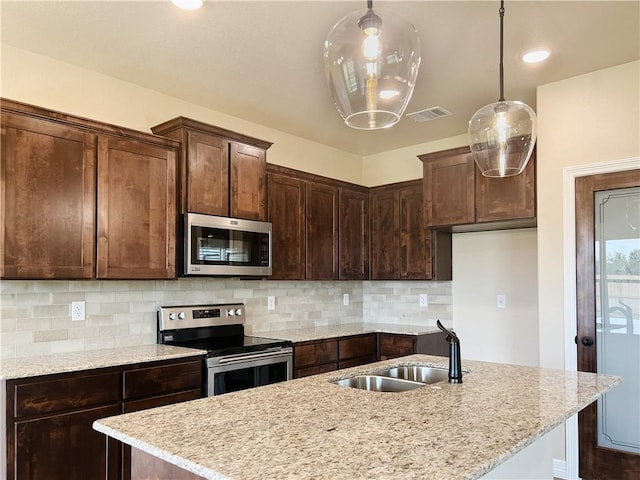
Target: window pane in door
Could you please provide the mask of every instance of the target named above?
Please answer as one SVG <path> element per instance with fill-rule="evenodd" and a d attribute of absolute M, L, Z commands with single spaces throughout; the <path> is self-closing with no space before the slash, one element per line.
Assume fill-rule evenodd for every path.
<path fill-rule="evenodd" d="M 622 376 L 623 380 L 617 388 L 605 394 L 598 402 L 598 446 L 640 454 L 640 210 L 640 187 L 596 192 L 595 199 L 596 326 L 597 342 L 597 373 Z"/>

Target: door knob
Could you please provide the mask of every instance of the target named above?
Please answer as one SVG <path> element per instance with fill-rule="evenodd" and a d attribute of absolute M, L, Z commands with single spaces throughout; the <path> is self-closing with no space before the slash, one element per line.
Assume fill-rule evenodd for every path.
<path fill-rule="evenodd" d="M 583 337 L 582 336 L 581 343 L 585 346 L 592 346 L 594 343 L 593 339 L 591 337 L 587 336 Z"/>

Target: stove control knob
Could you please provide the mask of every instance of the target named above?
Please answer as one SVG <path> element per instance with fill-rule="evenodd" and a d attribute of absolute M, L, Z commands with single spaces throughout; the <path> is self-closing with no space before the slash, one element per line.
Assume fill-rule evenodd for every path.
<path fill-rule="evenodd" d="M 175 320 L 176 318 L 176 313 L 170 313 L 169 316 L 169 320 Z"/>
<path fill-rule="evenodd" d="M 241 309 L 239 308 L 235 310 L 235 315 L 238 316 L 242 316 L 242 312 L 243 313 Z"/>
<path fill-rule="evenodd" d="M 181 312 L 178 314 L 178 318 L 182 320 L 183 320 L 187 317 L 186 316 L 185 312 Z"/>
<path fill-rule="evenodd" d="M 231 309 L 230 309 L 227 311 L 227 315 L 230 316 L 235 316 L 235 310 Z"/>

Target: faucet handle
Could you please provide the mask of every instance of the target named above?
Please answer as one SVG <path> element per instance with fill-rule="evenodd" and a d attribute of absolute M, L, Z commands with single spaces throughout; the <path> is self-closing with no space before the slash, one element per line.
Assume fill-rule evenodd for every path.
<path fill-rule="evenodd" d="M 459 343 L 459 340 L 456 334 L 452 331 L 443 326 L 439 319 L 438 319 L 436 324 L 439 329 L 446 334 L 447 334 L 447 340 L 449 343 L 454 342 Z"/>

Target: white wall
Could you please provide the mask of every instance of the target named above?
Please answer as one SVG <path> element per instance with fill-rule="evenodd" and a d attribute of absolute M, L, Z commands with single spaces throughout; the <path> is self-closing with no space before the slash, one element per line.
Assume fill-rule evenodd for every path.
<path fill-rule="evenodd" d="M 568 167 L 598 163 L 640 156 L 640 62 L 633 62 L 539 87 L 537 93 L 538 133 L 537 200 L 538 236 L 539 328 L 541 366 L 563 369 L 565 340 L 563 336 L 564 313 L 563 270 L 563 170 Z"/>
<path fill-rule="evenodd" d="M 454 281 L 453 296 L 455 329 L 461 340 L 462 358 L 534 366 L 538 366 L 538 324 L 537 245 L 535 228 L 518 230 L 481 232 L 455 234 L 453 238 L 453 275 Z M 499 309 L 496 302 L 498 293 L 506 295 L 506 309 Z"/>
<path fill-rule="evenodd" d="M 563 172 L 565 168 L 640 156 L 640 61 L 626 64 L 538 87 L 537 94 L 538 134 L 537 159 L 538 279 L 539 301 L 539 327 L 540 363 L 542 367 L 564 368 L 565 345 L 569 345 L 575 351 L 570 339 L 563 338 L 564 312 L 563 267 L 565 260 L 563 253 Z M 564 432 L 557 430 L 549 437 L 553 445 L 554 458 L 565 458 Z"/>

